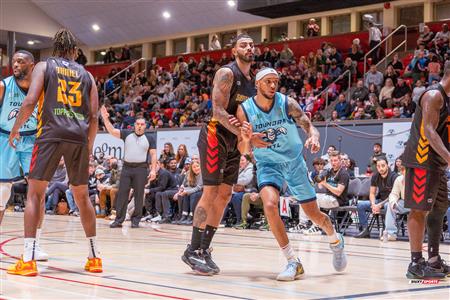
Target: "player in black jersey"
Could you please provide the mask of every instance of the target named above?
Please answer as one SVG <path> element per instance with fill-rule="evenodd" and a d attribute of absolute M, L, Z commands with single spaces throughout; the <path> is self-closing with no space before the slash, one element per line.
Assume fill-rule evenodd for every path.
<path fill-rule="evenodd" d="M 9 144 L 15 148 L 15 141 L 19 139 L 19 129 L 31 115 L 37 103 L 38 105 L 38 129 L 30 167 L 29 184 L 24 222 L 25 243 L 23 256 L 17 263 L 8 269 L 9 274 L 28 276 L 34 276 L 38 274 L 35 260 L 36 230 L 40 213 L 40 208 L 44 200 L 46 188 L 56 169 L 62 156 L 67 168 L 70 186 L 80 212 L 80 216 L 89 247 L 89 256 L 84 269 L 89 272 L 102 272 L 102 260 L 97 257 L 98 253 L 96 245 L 96 223 L 95 212 L 88 196 L 89 157 L 98 128 L 98 93 L 94 79 L 90 73 L 74 61 L 77 53 L 77 43 L 71 32 L 65 29 L 61 29 L 55 34 L 53 57 L 37 64 L 32 73 L 31 84 L 27 95 L 24 100 L 9 138 Z"/>
<path fill-rule="evenodd" d="M 442 278 L 449 274 L 449 268 L 439 256 L 439 245 L 442 232 L 443 220 L 448 207 L 447 178 L 445 171 L 450 163 L 449 140 L 449 120 L 450 106 L 449 102 L 450 88 L 450 62 L 448 61 L 444 68 L 444 76 L 439 84 L 429 87 L 420 97 L 413 121 L 411 126 L 410 137 L 402 157 L 402 163 L 406 166 L 405 197 L 405 207 L 411 208 L 408 220 L 408 228 L 410 240 L 411 259 L 406 276 L 410 278 L 421 279 L 431 279 Z M 422 256 L 422 243 L 424 238 L 425 222 L 427 227 L 428 243 L 428 263 Z"/>
<path fill-rule="evenodd" d="M 245 34 L 240 34 L 234 39 L 232 52 L 237 60 L 219 69 L 216 73 L 214 78 L 212 95 L 213 115 L 209 122 L 202 129 L 199 136 L 198 143 L 204 187 L 202 196 L 196 208 L 193 221 L 193 229 L 191 241 L 181 259 L 196 272 L 203 275 L 209 275 L 218 274 L 220 270 L 211 258 L 210 245 L 215 232 L 220 223 L 225 208 L 231 197 L 233 184 L 237 182 L 240 158 L 240 154 L 237 148 L 238 137 L 240 136 L 240 124 L 235 117 L 239 103 L 256 94 L 254 79 L 250 72 L 250 68 L 254 58 L 254 44 L 252 38 Z M 253 145 L 265 147 L 269 143 L 263 142 L 259 134 L 254 136 Z"/>

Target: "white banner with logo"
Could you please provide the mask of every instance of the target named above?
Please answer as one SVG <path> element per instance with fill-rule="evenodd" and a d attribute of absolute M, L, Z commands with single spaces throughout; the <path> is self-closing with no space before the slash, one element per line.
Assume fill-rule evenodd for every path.
<path fill-rule="evenodd" d="M 409 137 L 410 133 L 411 122 L 397 122 L 393 123 L 383 123 L 383 141 L 382 139 L 383 146 L 383 152 L 386 153 L 389 165 L 393 165 L 395 163 L 395 159 L 399 157 L 403 152 L 407 141 Z"/>
<path fill-rule="evenodd" d="M 94 156 L 98 157 L 101 152 L 106 156 L 110 156 L 120 158 L 118 159 L 123 159 L 124 153 L 124 142 L 120 139 L 116 138 L 108 133 L 98 133 L 94 142 L 93 153 Z"/>

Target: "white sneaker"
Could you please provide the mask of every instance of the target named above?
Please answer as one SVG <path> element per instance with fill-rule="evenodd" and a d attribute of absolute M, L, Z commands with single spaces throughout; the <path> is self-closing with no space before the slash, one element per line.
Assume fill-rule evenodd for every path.
<path fill-rule="evenodd" d="M 306 225 L 302 224 L 298 223 L 300 224 L 298 224 L 293 227 L 289 228 L 288 232 L 289 231 L 291 233 L 303 233 L 304 231 L 305 230 L 309 228 Z"/>
<path fill-rule="evenodd" d="M 298 259 L 296 261 L 290 262 L 287 265 L 284 271 L 278 274 L 276 278 L 277 281 L 292 281 L 303 277 L 304 275 L 304 270 L 302 265 Z"/>
<path fill-rule="evenodd" d="M 36 261 L 47 261 L 49 257 L 49 256 L 46 252 L 41 249 L 39 244 L 37 244 L 36 247 L 35 251 Z"/>
<path fill-rule="evenodd" d="M 306 235 L 321 235 L 322 233 L 321 229 L 317 226 L 313 225 L 312 226 L 305 230 L 303 230 L 303 234 Z"/>
<path fill-rule="evenodd" d="M 158 222 L 162 220 L 162 216 L 161 215 L 157 215 L 157 216 L 152 218 L 150 221 L 153 222 Z"/>

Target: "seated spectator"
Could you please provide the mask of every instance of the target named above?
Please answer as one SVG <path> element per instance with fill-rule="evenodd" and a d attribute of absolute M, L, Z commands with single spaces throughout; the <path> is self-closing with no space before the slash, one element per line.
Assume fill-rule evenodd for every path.
<path fill-rule="evenodd" d="M 380 106 L 375 109 L 375 116 L 376 114 L 375 119 L 377 120 L 381 120 L 386 119 L 385 112 L 384 114 L 384 109 Z"/>
<path fill-rule="evenodd" d="M 450 39 L 450 33 L 449 28 L 447 23 L 443 23 L 445 24 L 442 24 L 442 30 L 438 32 L 435 36 L 433 40 L 436 49 L 439 53 L 443 53 L 445 49 L 446 50 L 448 49 L 449 45 L 448 46 Z"/>
<path fill-rule="evenodd" d="M 364 58 L 364 53 L 361 49 L 359 44 L 353 42 L 350 50 L 350 54 L 349 52 L 348 57 L 350 57 L 353 62 L 362 62 Z"/>
<path fill-rule="evenodd" d="M 284 42 L 282 51 L 280 53 L 279 60 L 276 66 L 276 68 L 280 68 L 290 64 L 294 57 L 294 53 L 293 52 L 289 47 L 288 43 L 285 43 Z"/>
<path fill-rule="evenodd" d="M 403 116 L 402 115 L 399 107 L 393 107 L 392 110 L 392 118 L 395 119 L 403 118 Z"/>
<path fill-rule="evenodd" d="M 426 88 L 421 80 L 417 80 L 419 81 L 416 81 L 415 87 L 413 90 L 412 94 L 412 98 L 413 102 L 417 105 L 420 97 L 423 93 L 424 91 L 425 93 Z"/>
<path fill-rule="evenodd" d="M 428 68 L 428 84 L 431 85 L 432 85 L 433 80 L 439 81 L 440 79 L 441 66 L 439 62 L 438 61 L 438 57 L 435 55 L 433 55 L 433 56 L 430 63 L 429 61 Z M 420 80 L 416 81 L 419 82 L 420 82 Z"/>
<path fill-rule="evenodd" d="M 407 93 L 403 99 L 400 104 L 401 117 L 404 118 L 411 118 L 413 115 L 415 111 L 416 107 L 416 103 L 412 101 L 411 94 L 409 93 Z"/>
<path fill-rule="evenodd" d="M 338 118 L 344 120 L 348 118 L 350 114 L 350 104 L 347 102 L 344 94 L 340 94 L 338 98 L 338 102 L 335 107 L 336 112 L 337 110 Z"/>
<path fill-rule="evenodd" d="M 384 79 L 383 75 L 381 72 L 377 71 L 377 68 L 375 64 L 373 64 L 370 66 L 370 70 L 365 76 L 365 85 L 368 89 L 371 83 L 373 83 L 376 86 L 378 90 L 380 89 L 383 83 Z"/>
<path fill-rule="evenodd" d="M 181 184 L 179 174 L 180 176 L 180 170 L 177 169 L 177 164 L 176 159 L 173 157 L 167 161 L 166 167 L 170 177 L 165 189 L 159 192 L 157 192 L 155 196 L 156 200 L 156 208 L 158 212 L 161 212 L 161 205 L 162 207 L 162 219 L 158 222 L 162 224 L 170 223 L 175 216 L 171 214 L 171 201 L 176 201 L 173 197 L 178 191 L 180 184 Z M 182 211 L 182 207 L 178 205 L 178 211 L 180 215 Z"/>
<path fill-rule="evenodd" d="M 164 147 L 162 152 L 159 158 L 159 161 L 166 161 L 170 158 L 174 158 L 175 156 L 174 149 L 172 143 L 168 142 L 164 144 Z"/>
<path fill-rule="evenodd" d="M 371 118 L 375 119 L 377 118 L 377 114 L 376 110 L 379 108 L 384 112 L 382 107 L 381 107 L 377 97 L 376 94 L 373 93 L 369 94 L 369 100 L 365 102 L 365 112 L 371 115 Z"/>
<path fill-rule="evenodd" d="M 399 60 L 399 57 L 397 53 L 395 53 L 393 57 L 393 60 L 387 65 L 390 66 L 391 64 L 398 76 L 399 76 L 404 69 L 403 63 Z"/>
<path fill-rule="evenodd" d="M 365 111 L 364 107 L 357 107 L 357 108 L 352 117 L 351 118 L 351 119 L 356 120 L 363 120 L 370 119 L 370 115 L 365 113 Z"/>
<path fill-rule="evenodd" d="M 100 218 L 102 213 L 106 213 L 107 203 L 107 197 L 111 198 L 110 199 L 111 215 L 110 213 L 109 219 L 115 219 L 115 201 L 118 190 L 120 177 L 121 169 L 118 164 L 118 160 L 115 158 L 111 158 L 109 161 L 110 164 L 109 169 L 109 181 L 106 183 L 100 183 L 96 186 L 100 193 L 99 198 L 100 212 Z"/>
<path fill-rule="evenodd" d="M 209 50 L 219 50 L 221 49 L 221 45 L 218 37 L 217 34 L 214 34 L 212 37 L 209 47 Z"/>
<path fill-rule="evenodd" d="M 414 82 L 418 80 L 423 76 L 426 71 L 426 68 L 428 61 L 423 51 L 418 51 L 417 53 L 405 70 L 404 77 L 409 77 L 413 78 Z"/>
<path fill-rule="evenodd" d="M 182 208 L 181 218 L 175 224 L 187 225 L 191 225 L 193 220 L 193 214 L 195 210 L 196 206 L 198 202 L 201 197 L 203 188 L 203 184 L 200 166 L 197 161 L 191 162 L 189 158 L 185 162 L 190 165 L 189 170 L 184 178 L 183 182 L 178 191 L 173 197 L 175 201 L 181 201 L 181 205 L 178 206 Z"/>
<path fill-rule="evenodd" d="M 262 209 L 263 207 L 263 203 L 261 198 L 257 192 L 247 192 L 249 193 L 244 193 L 242 200 L 241 209 L 241 214 L 240 219 L 243 221 L 240 223 L 238 223 L 234 226 L 233 227 L 237 229 L 244 229 L 248 228 L 248 218 L 251 205 L 258 207 Z"/>
<path fill-rule="evenodd" d="M 310 37 L 319 36 L 320 28 L 318 24 L 317 24 L 315 19 L 314 18 L 310 18 L 306 29 L 307 33 L 307 37 Z"/>
<path fill-rule="evenodd" d="M 109 184 L 109 177 L 107 177 L 103 169 L 98 167 L 95 171 L 94 175 L 95 177 L 96 194 L 94 195 L 93 202 L 94 207 L 95 207 L 97 218 L 105 218 L 106 216 L 106 199 L 103 208 L 100 202 L 100 195 L 103 190 L 106 189 Z"/>
<path fill-rule="evenodd" d="M 186 160 L 189 156 L 187 148 L 185 144 L 180 144 L 177 151 L 175 158 L 177 162 L 177 167 L 180 171 L 183 170 L 184 166 Z"/>
<path fill-rule="evenodd" d="M 407 85 L 403 79 L 404 78 L 398 78 L 398 82 L 392 93 L 392 97 L 393 99 L 394 105 L 399 105 L 402 100 L 403 100 L 405 95 L 412 92 L 408 85 Z"/>
<path fill-rule="evenodd" d="M 423 31 L 419 36 L 418 40 L 417 41 L 417 46 L 422 45 L 424 45 L 426 49 L 429 49 L 429 47 L 434 38 L 434 34 L 429 28 L 426 24 L 425 26 L 424 24 Z"/>
<path fill-rule="evenodd" d="M 338 116 L 338 112 L 335 110 L 333 110 L 329 119 L 328 120 L 328 121 L 333 122 L 340 122 L 341 120 Z"/>
<path fill-rule="evenodd" d="M 392 94 L 395 88 L 395 87 L 391 78 L 387 78 L 385 84 L 385 85 L 381 90 L 379 96 L 380 101 L 381 99 L 380 105 L 384 108 L 392 107 L 393 102 L 392 98 Z"/>
<path fill-rule="evenodd" d="M 240 159 L 238 182 L 233 186 L 233 191 L 231 199 L 231 205 L 235 213 L 237 219 L 235 224 L 239 224 L 243 221 L 241 218 L 241 211 L 242 201 L 244 193 L 249 192 L 256 188 L 253 183 L 254 183 L 254 176 L 253 165 L 250 161 L 250 157 L 248 156 L 242 155 Z"/>
<path fill-rule="evenodd" d="M 330 67 L 328 72 L 328 76 L 330 81 L 335 81 L 342 73 L 342 71 L 340 67 L 338 67 L 337 62 L 334 58 L 331 62 Z"/>
<path fill-rule="evenodd" d="M 386 70 L 384 74 L 384 83 L 386 83 L 386 81 L 389 77 L 392 81 L 393 85 L 396 85 L 397 83 L 397 79 L 399 76 L 395 70 L 393 66 L 394 65 L 388 65 Z"/>
<path fill-rule="evenodd" d="M 376 214 L 380 214 L 380 211 L 383 207 L 387 209 L 389 197 L 390 194 L 394 185 L 394 182 L 398 175 L 389 169 L 387 159 L 383 157 L 378 158 L 376 163 L 377 173 L 374 174 L 371 179 L 371 185 L 370 189 L 369 200 L 358 200 L 357 207 L 361 230 L 354 238 L 370 238 L 370 231 L 368 225 L 368 213 Z"/>
<path fill-rule="evenodd" d="M 386 157 L 386 152 L 385 154 L 382 150 L 382 145 L 379 143 L 374 143 L 373 148 L 373 153 L 371 157 L 369 159 L 369 165 L 372 171 L 372 172 L 376 172 L 377 168 L 376 165 L 378 160 Z"/>
<path fill-rule="evenodd" d="M 325 165 L 325 161 L 323 159 L 316 157 L 313 161 L 313 171 L 309 172 L 309 177 L 311 181 L 312 182 L 313 182 L 315 177 L 320 174 L 323 170 Z"/>
<path fill-rule="evenodd" d="M 61 158 L 57 168 L 53 176 L 51 181 L 49 182 L 47 190 L 45 195 L 45 199 L 47 199 L 46 204 L 46 212 L 49 214 L 54 214 L 55 210 L 60 199 L 60 194 L 64 194 L 68 188 L 68 182 L 67 173 L 63 158 Z"/>
<path fill-rule="evenodd" d="M 356 87 L 352 93 L 351 94 L 351 99 L 356 101 L 357 100 L 361 100 L 365 101 L 368 100 L 369 92 L 368 88 L 364 86 L 364 84 L 362 80 L 358 80 L 356 86 Z"/>

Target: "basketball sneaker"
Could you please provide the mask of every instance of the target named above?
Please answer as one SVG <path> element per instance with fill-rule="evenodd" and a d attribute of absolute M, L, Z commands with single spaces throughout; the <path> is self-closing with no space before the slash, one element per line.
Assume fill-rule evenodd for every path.
<path fill-rule="evenodd" d="M 38 243 L 36 244 L 35 253 L 35 260 L 38 261 L 47 261 L 49 257 L 49 255 L 44 251 L 42 249 Z"/>
<path fill-rule="evenodd" d="M 341 272 L 345 270 L 347 264 L 347 260 L 346 255 L 344 251 L 344 240 L 342 234 L 338 233 L 337 232 L 337 236 L 339 241 L 337 244 L 330 244 L 330 249 L 332 250 L 333 254 L 333 265 L 335 269 L 337 272 Z"/>
<path fill-rule="evenodd" d="M 289 228 L 288 231 L 291 233 L 302 233 L 309 228 L 308 227 L 308 226 L 304 224 L 300 223 L 294 226 Z"/>
<path fill-rule="evenodd" d="M 322 233 L 321 229 L 317 226 L 316 225 L 312 225 L 307 229 L 303 230 L 303 234 L 306 235 L 321 235 Z"/>
<path fill-rule="evenodd" d="M 428 265 L 434 272 L 439 273 L 444 273 L 447 277 L 450 276 L 450 268 L 442 258 L 441 258 L 439 254 L 438 257 L 436 261 L 431 263 L 429 259 L 428 264 Z"/>
<path fill-rule="evenodd" d="M 298 259 L 296 260 L 288 263 L 285 270 L 283 272 L 279 273 L 277 277 L 276 278 L 277 281 L 292 281 L 301 278 L 304 274 L 304 270 L 302 265 Z"/>
<path fill-rule="evenodd" d="M 410 279 L 441 279 L 445 277 L 446 276 L 444 273 L 438 272 L 427 264 L 424 258 L 421 258 L 417 263 L 413 262 L 410 263 L 407 270 L 406 277 Z"/>
<path fill-rule="evenodd" d="M 213 260 L 212 261 L 211 252 L 213 251 L 213 247 L 202 251 L 202 256 L 204 259 L 209 268 L 212 270 L 214 275 L 216 275 L 220 273 L 220 271 L 219 267 L 215 264 Z"/>
<path fill-rule="evenodd" d="M 102 267 L 102 262 L 101 258 L 95 257 L 91 258 L 88 258 L 88 259 L 85 265 L 85 270 L 92 273 L 99 273 L 103 272 Z"/>
<path fill-rule="evenodd" d="M 24 262 L 22 258 L 20 258 L 15 264 L 11 266 L 7 269 L 7 273 L 12 275 L 29 276 L 37 276 L 38 272 L 36 262 L 35 260 L 27 261 L 29 262 Z"/>
<path fill-rule="evenodd" d="M 199 250 L 193 250 L 190 245 L 187 245 L 187 247 L 181 258 L 183 262 L 187 264 L 194 272 L 200 275 L 207 276 L 211 276 L 215 273 L 214 272 L 207 264 L 205 260 L 201 254 Z"/>

